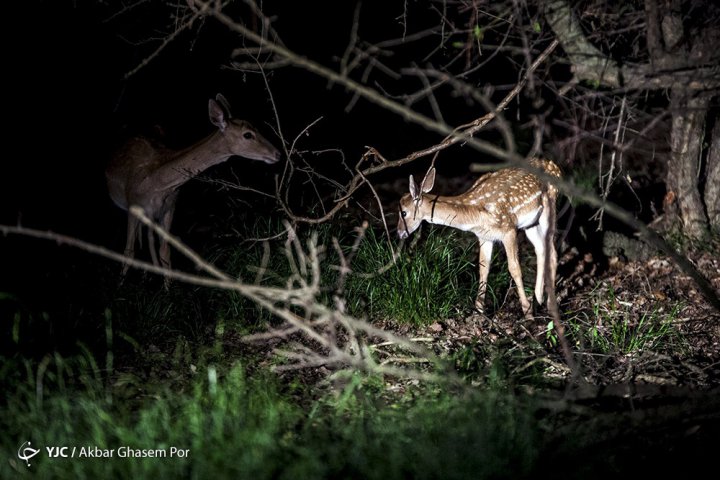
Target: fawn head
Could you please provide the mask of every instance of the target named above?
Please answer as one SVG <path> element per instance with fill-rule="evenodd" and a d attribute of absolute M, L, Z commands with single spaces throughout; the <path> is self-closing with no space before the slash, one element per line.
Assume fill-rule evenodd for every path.
<path fill-rule="evenodd" d="M 423 219 L 422 210 L 424 200 L 423 194 L 431 191 L 434 185 L 435 177 L 435 168 L 431 168 L 426 174 L 419 187 L 416 183 L 412 174 L 409 178 L 409 192 L 402 197 L 400 201 L 400 210 L 397 230 L 399 238 L 403 239 L 408 237 L 412 233 L 419 227 Z"/>

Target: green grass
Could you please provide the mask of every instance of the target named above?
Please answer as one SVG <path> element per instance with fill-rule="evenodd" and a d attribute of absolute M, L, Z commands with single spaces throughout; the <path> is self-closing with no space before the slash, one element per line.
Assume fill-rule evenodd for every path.
<path fill-rule="evenodd" d="M 592 294 L 595 298 L 591 300 L 592 304 L 591 311 L 575 312 L 567 312 L 569 325 L 579 347 L 586 351 L 605 354 L 624 355 L 647 351 L 680 353 L 686 349 L 682 333 L 677 329 L 676 322 L 683 307 L 682 302 L 669 305 L 638 305 L 617 299 L 614 289 L 609 285 L 600 284 Z"/>
<path fill-rule="evenodd" d="M 354 273 L 347 281 L 347 297 L 351 314 L 372 319 L 390 319 L 400 324 L 424 325 L 456 315 L 458 310 L 471 308 L 477 291 L 477 280 L 476 267 L 473 262 L 474 244 L 466 243 L 464 247 L 458 240 L 458 233 L 431 229 L 428 235 L 412 250 L 403 252 L 396 264 L 381 273 L 376 273 L 391 262 L 392 254 L 386 239 L 369 230 L 352 265 Z"/>
<path fill-rule="evenodd" d="M 404 403 L 379 403 L 373 391 L 378 382 L 355 375 L 339 395 L 328 392 L 316 400 L 299 401 L 280 390 L 274 378 L 257 370 L 250 378 L 241 364 L 225 367 L 205 364 L 187 382 L 186 390 L 161 389 L 137 402 L 120 402 L 112 397 L 116 387 L 108 387 L 94 362 L 66 360 L 56 356 L 44 364 L 44 375 L 38 376 L 38 365 L 25 361 L 25 380 L 18 382 L 17 393 L 0 403 L 0 416 L 2 428 L 0 478 L 31 476 L 38 478 L 229 478 L 501 478 L 527 475 L 537 459 L 537 426 L 527 406 L 509 395 L 487 392 L 456 397 L 431 391 Z M 113 450 L 113 458 L 100 460 L 89 458 L 50 458 L 44 448 L 49 446 L 82 448 Z M 118 458 L 120 447 L 163 450 L 169 454 L 171 447 L 190 450 L 187 458 Z M 30 468 L 17 457 L 17 450 L 26 440 L 43 451 L 31 460 Z"/>
<path fill-rule="evenodd" d="M 459 310 L 472 308 L 477 289 L 476 245 L 461 238 L 459 233 L 441 229 L 433 229 L 410 251 L 403 252 L 396 264 L 392 265 L 392 248 L 385 234 L 368 229 L 354 252 L 352 248 L 357 234 L 323 225 L 315 229 L 308 229 L 298 234 L 302 244 L 314 233 L 325 250 L 321 267 L 324 294 L 319 300 L 329 304 L 333 295 L 339 292 L 345 298 L 350 314 L 371 320 L 391 320 L 399 324 L 425 325 L 457 314 Z M 292 273 L 285 250 L 285 235 L 271 241 L 230 245 L 217 250 L 212 262 L 247 282 L 254 282 L 259 279 L 261 284 L 272 286 L 284 286 Z M 269 322 L 271 317 L 237 294 L 218 291 L 213 297 L 213 309 L 221 318 L 240 319 L 247 325 L 261 325 Z M 351 258 L 351 271 L 340 286 L 338 273 L 339 257 L 332 245 L 332 238 L 336 238 L 346 258 Z M 252 237 L 269 237 L 282 231 L 280 225 L 250 227 Z M 503 276 L 502 267 L 497 265 L 491 278 L 490 285 L 507 282 L 507 274 Z M 489 299 L 494 300 L 493 289 L 489 288 Z M 398 249 L 397 242 L 392 238 L 393 248 Z"/>
<path fill-rule="evenodd" d="M 654 350 L 667 347 L 669 343 L 673 343 L 673 337 L 679 337 L 679 332 L 673 327 L 673 322 L 680 307 L 676 306 L 671 311 L 664 314 L 658 308 L 642 313 L 639 319 L 631 318 L 628 314 L 608 317 L 596 317 L 597 321 L 590 328 L 587 333 L 590 343 L 590 347 L 607 353 L 611 352 L 625 354 L 648 350 Z"/>

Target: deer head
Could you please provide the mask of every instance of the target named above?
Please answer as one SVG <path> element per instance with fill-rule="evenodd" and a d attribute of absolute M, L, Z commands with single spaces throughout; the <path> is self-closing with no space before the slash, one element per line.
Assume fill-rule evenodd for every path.
<path fill-rule="evenodd" d="M 218 94 L 215 100 L 209 99 L 209 118 L 212 124 L 216 126 L 227 143 L 228 149 L 235 155 L 272 164 L 278 162 L 280 158 L 280 152 L 268 141 L 247 121 L 234 119 L 231 116 L 228 103 L 222 94 Z"/>
<path fill-rule="evenodd" d="M 423 194 L 431 191 L 434 185 L 435 177 L 435 169 L 433 166 L 426 174 L 419 187 L 416 183 L 412 174 L 409 178 L 409 193 L 404 195 L 400 201 L 400 213 L 397 230 L 400 239 L 406 238 L 418 228 L 423 220 L 424 216 L 422 212 L 424 201 Z"/>

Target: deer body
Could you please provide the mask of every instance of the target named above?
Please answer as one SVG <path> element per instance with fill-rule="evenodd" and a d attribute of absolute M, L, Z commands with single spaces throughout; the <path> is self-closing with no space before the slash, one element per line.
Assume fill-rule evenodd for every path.
<path fill-rule="evenodd" d="M 138 137 L 131 139 L 116 154 L 108 165 L 105 172 L 109 194 L 116 205 L 125 210 L 134 205 L 140 206 L 150 218 L 167 231 L 172 223 L 179 187 L 203 171 L 236 155 L 273 164 L 280 159 L 280 152 L 258 133 L 249 122 L 231 119 L 227 102 L 221 94 L 214 100 L 209 100 L 209 115 L 211 123 L 217 127 L 216 131 L 196 144 L 181 150 L 168 149 L 146 138 Z M 170 252 L 168 243 L 162 239 L 156 253 L 153 231 L 148 230 L 148 246 L 154 264 L 170 268 Z M 134 246 L 140 235 L 139 219 L 128 213 L 128 219 L 125 255 L 130 258 L 134 258 Z M 123 274 L 127 273 L 128 265 L 123 266 Z"/>
<path fill-rule="evenodd" d="M 410 192 L 401 198 L 398 231 L 400 238 L 405 238 L 419 227 L 422 221 L 443 225 L 474 233 L 479 241 L 479 267 L 480 285 L 475 306 L 483 312 L 486 287 L 494 242 L 503 242 L 507 256 L 509 271 L 516 285 L 525 317 L 532 317 L 531 306 L 524 291 L 517 249 L 517 230 L 524 230 L 535 250 L 538 264 L 535 288 L 535 296 L 540 304 L 543 299 L 546 255 L 549 255 L 549 282 L 555 283 L 557 256 L 553 241 L 555 226 L 555 205 L 557 190 L 554 186 L 547 184 L 535 175 L 519 168 L 508 168 L 484 175 L 478 179 L 468 191 L 456 196 L 442 196 L 429 194 L 434 184 L 435 170 L 431 169 L 419 187 L 410 175 Z M 548 160 L 533 159 L 531 165 L 559 178 L 562 174 L 556 164 Z"/>

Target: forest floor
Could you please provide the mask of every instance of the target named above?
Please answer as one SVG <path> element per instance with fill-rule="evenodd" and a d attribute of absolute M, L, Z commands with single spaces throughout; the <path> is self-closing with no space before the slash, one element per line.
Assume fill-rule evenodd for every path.
<path fill-rule="evenodd" d="M 579 371 L 572 373 L 564 361 L 548 323 L 550 319 L 544 307 L 537 308 L 534 321 L 522 320 L 515 288 L 510 288 L 497 310 L 486 315 L 473 314 L 439 320 L 427 326 L 398 325 L 390 320 L 373 323 L 417 342 L 442 359 L 450 359 L 461 376 L 475 386 L 489 385 L 499 372 L 505 387 L 536 399 L 536 415 L 547 420 L 546 448 L 539 471 L 553 472 L 553 462 L 561 462 L 564 467 L 556 472 L 558 478 L 599 478 L 605 475 L 700 473 L 712 460 L 720 430 L 720 313 L 704 298 L 691 278 L 683 274 L 668 259 L 658 256 L 632 262 L 614 256 L 602 262 L 591 255 L 574 249 L 561 260 L 559 285 L 560 308 Z M 710 250 L 693 250 L 687 258 L 720 293 L 720 259 Z M 418 380 L 385 378 L 386 396 L 411 395 L 418 386 Z M 377 350 L 381 362 L 404 362 L 404 353 L 389 347 Z M 331 372 L 323 367 L 300 373 L 309 384 L 320 381 Z"/>

